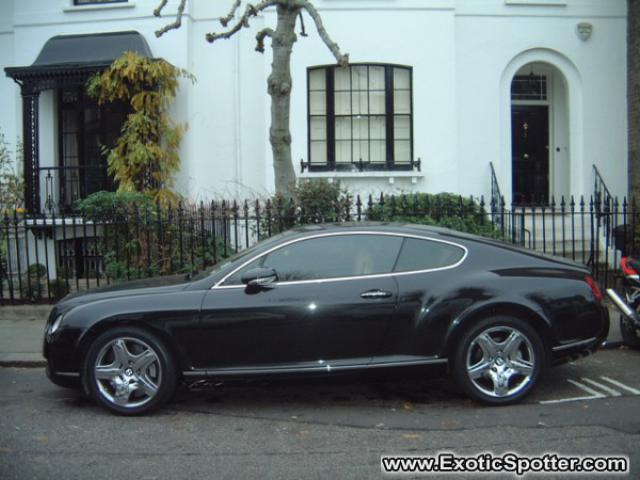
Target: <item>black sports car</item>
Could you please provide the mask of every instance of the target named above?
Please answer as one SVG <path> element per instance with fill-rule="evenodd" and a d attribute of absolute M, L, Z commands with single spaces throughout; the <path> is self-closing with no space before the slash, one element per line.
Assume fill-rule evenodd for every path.
<path fill-rule="evenodd" d="M 50 380 L 62 386 L 80 385 L 101 404 L 118 413 L 137 414 L 158 407 L 172 395 L 179 381 L 190 382 L 207 379 L 223 381 L 292 374 L 309 375 L 446 364 L 460 387 L 475 399 L 488 404 L 508 404 L 522 399 L 537 383 L 545 366 L 597 348 L 607 337 L 609 322 L 598 287 L 585 267 L 563 259 L 539 255 L 480 237 L 419 225 L 352 224 L 313 226 L 292 230 L 257 244 L 199 278 L 169 277 L 120 284 L 65 298 L 53 308 L 45 331 L 44 350 Z"/>

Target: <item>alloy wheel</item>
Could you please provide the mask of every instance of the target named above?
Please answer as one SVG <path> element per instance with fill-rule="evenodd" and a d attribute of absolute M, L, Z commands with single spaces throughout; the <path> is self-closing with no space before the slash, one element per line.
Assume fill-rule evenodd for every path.
<path fill-rule="evenodd" d="M 117 337 L 104 345 L 97 354 L 93 367 L 95 382 L 97 389 L 106 400 L 124 409 L 132 409 L 144 406 L 152 400 L 158 393 L 163 379 L 160 359 L 156 351 L 148 344 L 140 339 L 131 337 Z"/>
<path fill-rule="evenodd" d="M 532 380 L 537 359 L 533 345 L 526 335 L 516 328 L 509 326 L 495 326 L 482 331 L 471 342 L 467 351 L 465 364 L 467 374 L 474 387 L 484 394 L 494 398 L 505 398 L 515 396 L 525 389 Z"/>

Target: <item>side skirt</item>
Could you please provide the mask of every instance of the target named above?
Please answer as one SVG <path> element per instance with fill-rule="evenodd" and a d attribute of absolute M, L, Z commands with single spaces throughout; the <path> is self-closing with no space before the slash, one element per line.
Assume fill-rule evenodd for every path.
<path fill-rule="evenodd" d="M 422 366 L 448 363 L 448 358 L 409 356 L 396 355 L 385 357 L 377 357 L 374 362 L 367 363 L 341 364 L 332 365 L 325 362 L 320 364 L 286 365 L 259 367 L 234 367 L 211 369 L 194 369 L 182 372 L 184 377 L 189 378 L 224 377 L 246 377 L 286 374 L 316 374 L 336 372 L 365 371 L 371 369 Z"/>

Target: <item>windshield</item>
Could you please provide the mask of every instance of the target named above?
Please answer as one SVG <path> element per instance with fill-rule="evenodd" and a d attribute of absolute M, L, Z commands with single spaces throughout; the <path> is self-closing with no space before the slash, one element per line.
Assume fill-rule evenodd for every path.
<path fill-rule="evenodd" d="M 234 267 L 239 265 L 253 255 L 259 250 L 279 242 L 284 237 L 292 235 L 295 231 L 289 230 L 260 241 L 247 249 L 242 250 L 225 259 L 222 259 L 212 267 L 205 269 L 190 277 L 191 282 L 201 280 L 211 276 L 221 277 L 230 272 Z"/>
<path fill-rule="evenodd" d="M 203 270 L 191 277 L 191 281 L 197 281 L 210 276 L 221 274 L 230 269 L 230 267 L 238 261 L 241 261 L 254 253 L 262 243 L 259 243 L 249 248 L 241 251 L 225 259 L 222 259 L 212 267 Z"/>

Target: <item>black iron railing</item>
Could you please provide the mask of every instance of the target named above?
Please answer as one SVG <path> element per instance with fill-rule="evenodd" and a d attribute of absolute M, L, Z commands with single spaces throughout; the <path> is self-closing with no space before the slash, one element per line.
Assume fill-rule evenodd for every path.
<path fill-rule="evenodd" d="M 600 209 L 595 198 L 561 198 L 540 206 L 513 206 L 502 208 L 499 217 L 486 209 L 485 199 L 462 198 L 454 195 L 436 196 L 413 195 L 389 196 L 375 198 L 347 197 L 328 209 L 317 211 L 291 201 L 216 202 L 165 207 L 151 203 L 136 204 L 122 208 L 71 213 L 54 209 L 48 214 L 25 214 L 15 210 L 0 217 L 0 303 L 17 303 L 55 300 L 68 292 L 86 289 L 118 281 L 166 274 L 189 273 L 207 268 L 232 254 L 293 226 L 324 222 L 394 221 L 438 224 L 496 238 L 527 249 L 565 257 L 588 265 L 604 287 L 614 284 L 621 253 L 639 253 L 640 243 L 635 234 L 639 215 L 634 202 L 611 200 L 611 208 Z M 599 228 L 599 222 L 606 222 L 611 228 Z"/>
<path fill-rule="evenodd" d="M 59 166 L 55 167 L 41 167 L 36 170 L 39 181 L 40 196 L 42 204 L 39 211 L 31 213 L 52 213 L 69 212 L 77 200 L 83 199 L 95 192 L 112 189 L 112 182 L 105 166 Z"/>
<path fill-rule="evenodd" d="M 504 223 L 505 205 L 505 201 L 501 191 L 493 163 L 489 162 L 491 174 L 491 199 L 490 204 L 493 221 L 499 224 L 504 236 Z"/>

